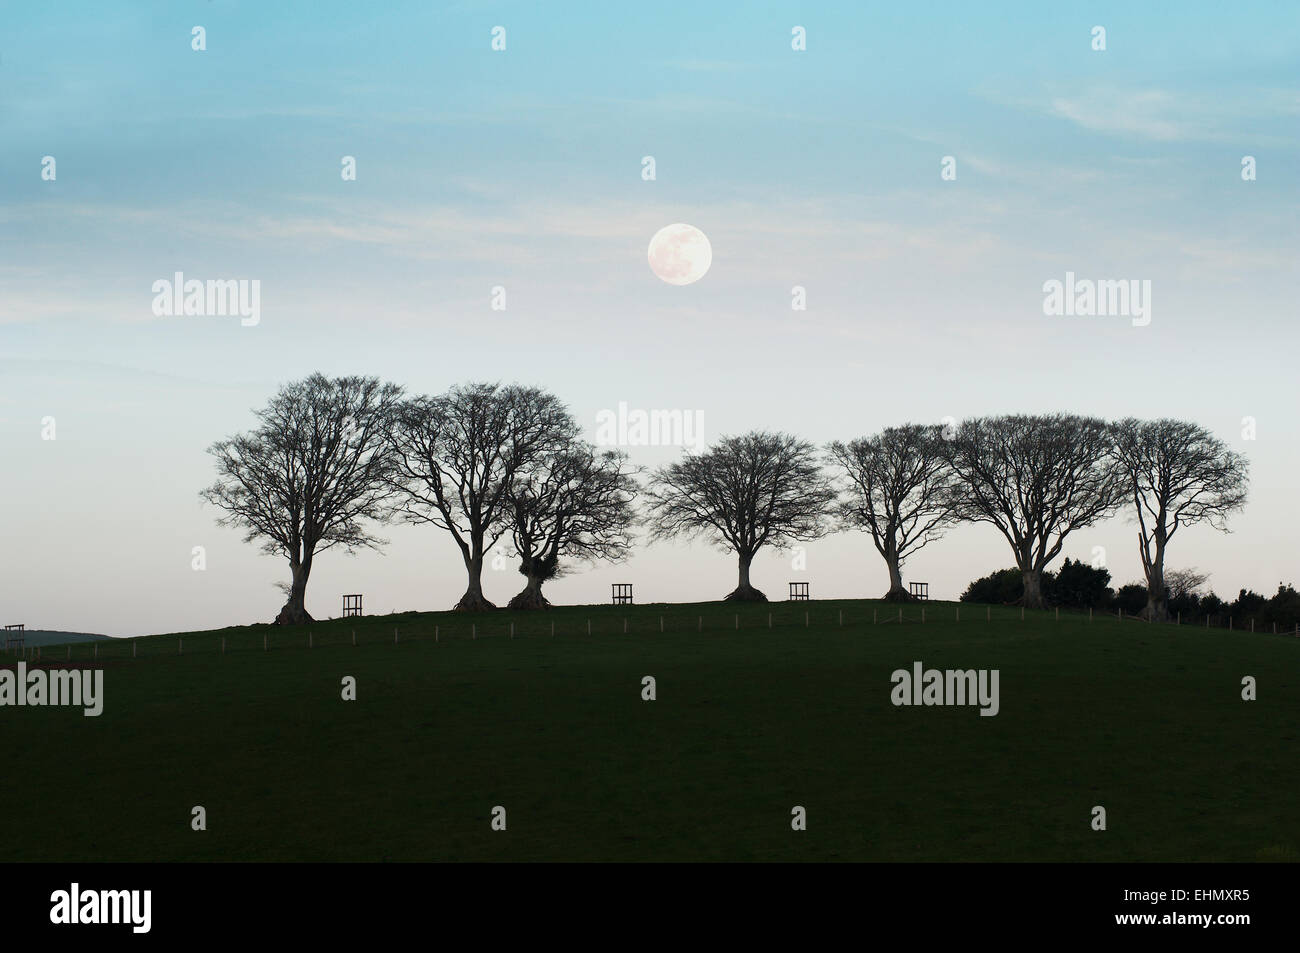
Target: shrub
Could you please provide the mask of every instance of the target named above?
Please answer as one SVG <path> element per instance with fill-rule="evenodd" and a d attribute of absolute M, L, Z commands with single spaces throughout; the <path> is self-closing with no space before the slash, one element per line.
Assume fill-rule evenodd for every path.
<path fill-rule="evenodd" d="M 1110 574 L 1108 570 L 1091 566 L 1081 561 L 1073 561 L 1067 557 L 1050 587 L 1045 583 L 1044 588 L 1049 602 L 1063 607 L 1081 609 L 1106 607 L 1115 595 L 1109 586 Z"/>
<path fill-rule="evenodd" d="M 1023 573 L 1018 569 L 1013 568 L 996 571 L 970 583 L 961 597 L 961 601 L 985 604 L 1009 604 L 1018 601 L 1023 595 Z M 1048 584 L 1051 574 L 1044 572 L 1043 577 L 1044 593 L 1048 591 Z"/>
<path fill-rule="evenodd" d="M 1125 585 L 1115 592 L 1113 603 L 1114 608 L 1123 610 L 1124 614 L 1133 615 L 1140 613 L 1146 606 L 1148 602 L 1148 589 L 1145 583 L 1138 583 L 1134 582 Z"/>

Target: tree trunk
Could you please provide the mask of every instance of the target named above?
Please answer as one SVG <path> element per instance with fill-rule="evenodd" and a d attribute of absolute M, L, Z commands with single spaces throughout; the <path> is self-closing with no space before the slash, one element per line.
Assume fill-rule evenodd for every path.
<path fill-rule="evenodd" d="M 310 559 L 304 565 L 291 560 L 291 570 L 292 580 L 287 601 L 276 617 L 275 625 L 296 625 L 309 623 L 314 621 L 305 608 L 305 590 L 310 572 Z"/>
<path fill-rule="evenodd" d="M 724 601 L 747 601 L 764 602 L 768 601 L 765 594 L 753 587 L 750 582 L 750 568 L 752 560 L 752 554 L 739 554 L 739 576 L 737 588 L 725 597 Z"/>
<path fill-rule="evenodd" d="M 497 607 L 483 596 L 481 578 L 484 556 L 481 552 L 467 558 L 465 562 L 468 576 L 467 590 L 455 606 L 453 611 L 481 611 L 494 609 Z"/>
<path fill-rule="evenodd" d="M 1147 606 L 1140 613 L 1141 618 L 1151 621 L 1169 621 L 1169 590 L 1165 585 L 1165 547 L 1160 528 L 1156 528 L 1156 555 L 1152 556 L 1151 565 L 1147 567 Z"/>
<path fill-rule="evenodd" d="M 1168 620 L 1168 591 L 1164 581 L 1162 553 L 1153 563 L 1148 574 L 1148 604 L 1142 611 L 1141 616 L 1153 622 L 1162 622 Z"/>
<path fill-rule="evenodd" d="M 1041 574 L 1039 570 L 1022 570 L 1024 589 L 1022 600 L 1023 605 L 1027 608 L 1041 609 L 1046 607 L 1041 585 Z"/>
<path fill-rule="evenodd" d="M 889 572 L 890 586 L 883 599 L 888 602 L 911 602 L 912 598 L 909 591 L 904 587 L 901 575 L 901 569 L 897 555 L 887 552 L 885 556 Z"/>
<path fill-rule="evenodd" d="M 526 587 L 509 602 L 507 608 L 512 609 L 522 609 L 529 610 L 550 608 L 550 603 L 541 592 L 543 580 L 538 576 L 529 575 Z"/>

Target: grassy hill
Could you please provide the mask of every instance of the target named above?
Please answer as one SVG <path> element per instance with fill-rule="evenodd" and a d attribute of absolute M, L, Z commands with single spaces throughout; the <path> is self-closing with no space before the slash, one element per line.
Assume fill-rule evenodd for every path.
<path fill-rule="evenodd" d="M 47 649 L 42 656 L 104 666 L 105 713 L 89 719 L 78 709 L 0 708 L 0 741 L 8 758 L 7 835 L 0 842 L 0 860 L 849 860 L 1244 861 L 1300 859 L 1296 714 L 1300 712 L 1300 638 L 1114 620 L 969 606 L 935 603 L 921 610 L 853 602 L 564 608 L 545 613 L 415 614 L 326 622 L 294 629 L 259 626 Z M 890 675 L 918 661 L 931 668 L 998 668 L 1001 713 L 981 718 L 976 707 L 894 707 Z M 1259 701 L 1241 700 L 1241 678 L 1257 678 Z M 1107 808 L 1107 831 L 1090 829 L 1093 805 Z M 207 808 L 208 830 L 189 828 L 194 805 Z M 807 809 L 807 831 L 790 830 L 793 806 Z M 357 701 L 340 700 L 343 677 L 357 679 Z M 506 807 L 508 830 L 490 830 L 491 811 Z M 641 700 L 645 675 L 657 679 L 657 701 Z"/>
<path fill-rule="evenodd" d="M 27 630 L 21 634 L 25 637 L 26 646 L 37 646 L 64 645 L 71 643 L 111 640 L 109 636 L 96 634 L 84 633 L 65 632 L 54 630 Z M 4 639 L 4 633 L 0 632 L 0 640 Z"/>

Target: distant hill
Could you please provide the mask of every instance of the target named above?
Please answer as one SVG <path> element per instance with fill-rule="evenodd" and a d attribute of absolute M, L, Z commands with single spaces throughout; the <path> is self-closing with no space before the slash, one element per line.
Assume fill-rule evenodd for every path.
<path fill-rule="evenodd" d="M 58 631 L 52 630 L 27 630 L 23 633 L 25 637 L 27 646 L 39 646 L 89 642 L 93 641 L 110 640 L 109 636 L 97 634 Z M 4 633 L 0 630 L 0 648 L 2 650 Z"/>

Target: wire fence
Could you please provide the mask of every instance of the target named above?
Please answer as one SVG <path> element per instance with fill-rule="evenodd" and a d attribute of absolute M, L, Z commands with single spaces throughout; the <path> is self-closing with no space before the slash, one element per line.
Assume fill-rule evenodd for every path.
<path fill-rule="evenodd" d="M 1193 613 L 1171 612 L 1162 625 L 1215 629 L 1229 632 L 1300 636 L 1300 621 L 1280 624 L 1277 620 L 1250 618 L 1242 620 L 1223 613 Z M 1104 614 L 1119 621 L 1150 625 L 1152 620 L 1139 614 L 1125 613 L 1121 608 L 1112 612 L 1106 610 Z M 1088 614 L 1089 610 L 1066 610 L 1072 615 Z M 1092 610 L 1100 615 L 1104 610 Z"/>
<path fill-rule="evenodd" d="M 1027 610 L 1022 607 L 948 603 L 868 604 L 861 603 L 823 604 L 800 602 L 686 611 L 643 606 L 631 612 L 622 607 L 590 607 L 590 611 L 566 609 L 524 614 L 441 614 L 351 618 L 290 627 L 267 625 L 195 633 L 36 646 L 4 651 L 3 655 L 51 664 L 86 661 L 111 663 L 199 654 L 218 655 L 279 652 L 283 651 L 487 639 L 606 639 L 611 637 L 724 633 L 761 630 L 828 628 L 873 629 L 930 624 L 1117 621 L 1150 626 L 1148 620 L 1117 610 Z M 1175 613 L 1164 626 L 1209 628 L 1300 637 L 1300 624 L 1247 628 L 1210 616 L 1186 619 Z"/>

